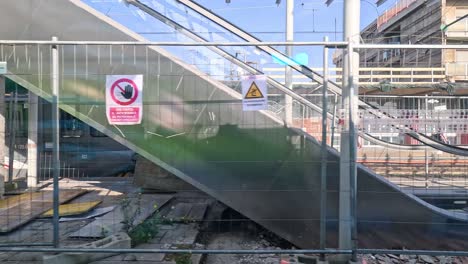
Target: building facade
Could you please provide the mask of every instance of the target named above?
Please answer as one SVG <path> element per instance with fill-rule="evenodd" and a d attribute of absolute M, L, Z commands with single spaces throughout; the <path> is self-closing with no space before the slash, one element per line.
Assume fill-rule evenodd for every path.
<path fill-rule="evenodd" d="M 372 23 L 365 27 L 361 33 L 362 41 L 366 43 L 387 44 L 468 44 L 468 17 L 448 26 L 444 31 L 443 27 L 468 14 L 468 0 L 400 0 L 394 6 L 383 13 Z M 361 51 L 361 67 L 400 67 L 413 68 L 430 67 L 435 68 L 440 67 L 445 69 L 446 80 L 459 82 L 467 80 L 468 74 L 468 50 L 412 49 L 394 49 L 380 50 L 374 49 Z"/>

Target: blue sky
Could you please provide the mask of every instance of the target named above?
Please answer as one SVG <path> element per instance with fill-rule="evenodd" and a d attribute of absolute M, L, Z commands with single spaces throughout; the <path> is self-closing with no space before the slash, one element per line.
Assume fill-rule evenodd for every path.
<path fill-rule="evenodd" d="M 216 13 L 224 17 L 244 29 L 246 29 L 254 35 L 265 41 L 285 41 L 285 19 L 286 0 L 282 0 L 279 6 L 275 5 L 275 0 L 231 0 L 231 4 L 226 4 L 224 0 L 198 0 L 198 2 L 206 6 Z M 324 4 L 325 0 L 295 0 L 294 12 L 295 16 L 294 23 L 294 29 L 295 31 L 294 40 L 299 41 L 322 41 L 324 36 L 328 36 L 330 40 L 342 40 L 343 16 L 343 0 L 336 0 L 328 7 Z M 374 0 L 361 1 L 361 28 L 365 27 L 374 20 L 387 9 L 394 5 L 397 0 L 389 0 L 381 6 L 377 7 Z M 314 67 L 322 65 L 321 48 L 301 47 L 294 47 L 294 53 L 307 53 L 309 57 L 309 65 Z"/>
<path fill-rule="evenodd" d="M 231 0 L 231 4 L 226 4 L 224 0 L 197 0 L 202 4 L 243 28 L 260 36 L 263 40 L 278 41 L 284 40 L 286 0 L 282 0 L 279 6 L 275 5 L 275 0 Z M 322 40 L 324 35 L 328 35 L 331 40 L 341 40 L 342 32 L 343 0 L 335 0 L 329 8 L 324 4 L 325 0 L 295 0 L 295 38 L 296 40 L 309 41 Z M 389 0 L 378 9 L 375 4 L 375 0 L 366 0 L 361 2 L 361 28 L 365 27 L 396 2 L 395 0 Z M 280 31 L 281 33 L 260 34 L 255 32 L 270 32 L 272 31 Z M 317 32 L 326 31 L 329 33 L 309 33 L 314 30 Z M 335 30 L 338 31 L 335 35 Z"/>
<path fill-rule="evenodd" d="M 228 4 L 223 0 L 196 0 L 201 4 L 264 41 L 285 41 L 285 18 L 286 0 L 282 0 L 279 6 L 275 4 L 275 0 L 233 0 Z M 295 33 L 294 40 L 299 41 L 321 41 L 326 34 L 330 40 L 340 41 L 342 37 L 342 30 L 343 0 L 335 0 L 330 7 L 324 5 L 325 0 L 295 0 Z M 121 0 L 82 0 L 98 10 L 152 41 L 192 41 L 174 33 L 172 29 L 134 7 L 124 5 Z M 231 41 L 235 42 L 240 40 L 226 34 L 212 34 L 212 32 L 225 31 L 212 23 L 208 23 L 206 19 L 178 4 L 173 0 L 139 0 L 161 12 L 166 12 L 173 19 L 187 27 L 199 32 L 210 41 Z M 375 0 L 361 0 L 361 28 L 365 27 L 396 2 L 396 0 L 389 0 L 378 9 L 375 5 Z M 321 48 L 301 47 L 294 47 L 294 54 L 305 53 L 309 56 L 309 66 L 318 66 L 322 64 Z M 202 50 L 197 48 L 184 47 L 185 51 L 181 51 L 181 48 L 167 48 L 178 54 L 187 53 L 187 50 Z M 205 52 L 195 51 L 202 57 L 210 56 Z M 255 56 L 252 50 L 243 52 L 252 57 Z M 230 52 L 234 53 L 240 49 L 230 48 Z M 261 64 L 266 60 L 257 59 Z M 271 58 L 266 59 L 271 65 Z M 277 47 L 281 50 L 285 47 Z"/>

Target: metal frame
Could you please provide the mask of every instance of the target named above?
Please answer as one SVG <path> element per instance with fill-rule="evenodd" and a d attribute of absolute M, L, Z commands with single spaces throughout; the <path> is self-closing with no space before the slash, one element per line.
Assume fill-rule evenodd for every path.
<path fill-rule="evenodd" d="M 46 252 L 57 253 L 61 252 L 90 253 L 176 253 L 221 254 L 338 254 L 347 255 L 366 254 L 370 253 L 377 254 L 395 254 L 410 255 L 417 254 L 439 256 L 437 255 L 452 256 L 468 256 L 468 251 L 446 251 L 424 250 L 391 250 L 369 249 L 360 249 L 354 248 L 350 250 L 330 249 L 323 248 L 319 250 L 198 250 L 180 249 L 176 250 L 166 249 L 96 249 L 74 248 L 60 248 L 58 241 L 58 217 L 58 210 L 55 210 L 57 213 L 54 217 L 54 248 L 37 248 L 15 247 L 18 246 L 48 246 L 53 244 L 43 243 L 39 243 L 0 245 L 0 252 Z M 53 49 L 58 45 L 137 45 L 160 46 L 238 46 L 293 45 L 316 45 L 326 47 L 342 47 L 345 43 L 350 51 L 363 46 L 361 45 L 350 45 L 344 42 L 274 42 L 244 43 L 195 43 L 151 42 L 144 43 L 140 42 L 119 42 L 85 41 L 54 41 L 0 41 L 0 44 L 36 45 L 52 45 Z M 54 97 L 58 96 L 58 73 L 57 69 L 58 61 L 58 55 L 53 52 L 52 69 L 54 69 L 52 78 L 54 85 Z M 58 176 L 58 172 L 54 178 L 54 208 L 58 208 Z M 453 45 L 449 48 L 461 48 L 468 49 L 468 45 Z M 302 103 L 309 102 L 302 97 L 297 95 L 296 99 Z M 55 99 L 54 109 L 58 109 L 58 103 Z M 389 45 L 377 45 L 382 47 L 378 48 L 385 48 Z M 431 46 L 439 46 L 448 47 L 443 45 L 428 45 Z M 58 145 L 58 139 L 53 143 Z M 355 136 L 352 130 L 350 135 Z M 351 145 L 351 156 L 353 149 Z M 351 86 L 356 85 L 351 82 Z M 416 48 L 412 45 L 411 48 Z M 58 148 L 54 150 L 58 151 Z"/>
<path fill-rule="evenodd" d="M 248 254 L 254 255 L 277 254 L 324 254 L 333 255 L 340 254 L 344 255 L 359 254 L 383 254 L 406 255 L 418 255 L 441 256 L 468 256 L 468 251 L 449 251 L 427 250 L 397 250 L 375 249 L 367 249 L 345 250 L 336 249 L 314 250 L 231 250 L 206 250 L 174 249 L 120 249 L 100 248 L 102 249 L 94 248 L 46 248 L 18 247 L 4 248 L 0 247 L 0 252 L 33 252 L 56 253 L 87 253 L 91 254 L 100 253 L 133 253 L 137 254 L 148 253 L 161 253 L 176 254 L 180 253 L 201 254 L 239 254 L 243 255 Z M 34 246 L 39 244 L 27 244 Z"/>
<path fill-rule="evenodd" d="M 348 46 L 348 42 L 338 41 L 325 42 L 321 41 L 286 42 L 281 41 L 273 42 L 264 42 L 260 41 L 248 42 L 202 42 L 204 43 L 196 42 L 163 42 L 141 41 L 52 41 L 13 40 L 0 40 L 0 44 L 9 45 L 99 45 L 120 46 L 124 45 L 139 46 L 325 46 L 331 48 L 344 48 Z"/>

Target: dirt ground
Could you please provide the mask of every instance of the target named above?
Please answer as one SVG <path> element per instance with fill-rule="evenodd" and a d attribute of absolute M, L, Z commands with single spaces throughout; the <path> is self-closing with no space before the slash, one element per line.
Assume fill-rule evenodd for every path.
<path fill-rule="evenodd" d="M 272 246 L 270 242 L 263 238 L 246 232 L 228 232 L 222 233 L 213 234 L 207 246 L 210 249 L 240 249 L 244 250 L 257 249 L 279 249 L 281 248 Z M 233 263 L 234 264 L 276 264 L 280 263 L 280 255 L 269 254 L 267 255 L 209 255 L 206 257 L 205 264 Z"/>

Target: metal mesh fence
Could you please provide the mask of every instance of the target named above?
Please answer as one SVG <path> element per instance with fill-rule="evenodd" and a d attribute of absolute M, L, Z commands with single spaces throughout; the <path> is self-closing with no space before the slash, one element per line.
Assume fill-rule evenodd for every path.
<path fill-rule="evenodd" d="M 294 100 L 289 101 L 282 73 L 267 75 L 268 107 L 260 111 L 243 111 L 242 81 L 251 65 L 244 61 L 231 62 L 208 50 L 210 63 L 201 63 L 205 58 L 187 59 L 186 47 L 161 47 L 134 45 L 57 45 L 59 57 L 59 79 L 58 104 L 61 110 L 59 126 L 60 158 L 60 204 L 71 207 L 69 215 L 62 213 L 58 227 L 61 246 L 103 248 L 108 244 L 137 250 L 148 248 L 167 251 L 163 258 L 175 260 L 179 249 L 231 250 L 257 248 L 259 253 L 278 252 L 295 247 L 312 250 L 319 249 L 321 218 L 326 222 L 326 248 L 339 248 L 339 229 L 349 219 L 340 218 L 340 199 L 352 190 L 341 189 L 340 167 L 357 162 L 357 248 L 381 249 L 464 250 L 466 233 L 466 175 L 464 150 L 464 97 L 439 95 L 421 96 L 370 95 L 368 86 L 362 85 L 361 103 L 357 160 L 340 156 L 343 123 L 346 119 L 339 94 L 331 87 L 327 94 L 326 148 L 321 148 L 323 95 L 321 79 L 307 78 L 308 82 L 293 78 Z M 53 127 L 51 99 L 50 45 L 0 45 L 1 59 L 7 61 L 9 73 L 5 75 L 5 103 L 7 111 L 5 146 L 14 133 L 14 168 L 19 173 L 6 181 L 19 185 L 26 179 L 27 188 L 16 187 L 16 193 L 8 192 L 1 211 L 5 229 L 0 238 L 5 246 L 52 243 L 52 220 L 39 217 L 52 207 L 52 161 Z M 142 124 L 128 126 L 110 125 L 106 116 L 106 77 L 110 75 L 132 75 L 143 74 Z M 36 134 L 36 182 L 31 186 L 31 171 L 17 167 L 30 165 L 31 137 Z M 39 96 L 36 105 L 18 100 L 18 89 L 24 89 L 26 97 Z M 321 171 L 323 153 L 327 164 L 325 193 L 321 187 Z M 30 109 L 37 112 L 37 129 L 32 131 Z M 326 216 L 319 212 L 326 193 Z M 13 253 L 4 253 L 3 259 L 16 259 Z M 332 78 L 330 84 L 339 87 L 339 79 Z M 20 146 L 22 141 L 26 142 L 27 156 Z M 283 64 L 270 72 L 281 72 Z M 232 69 L 241 74 L 233 78 Z M 282 256 L 274 255 L 272 259 L 279 260 Z M 225 240 L 237 241 L 234 246 Z M 258 63 L 259 70 L 267 67 Z"/>

